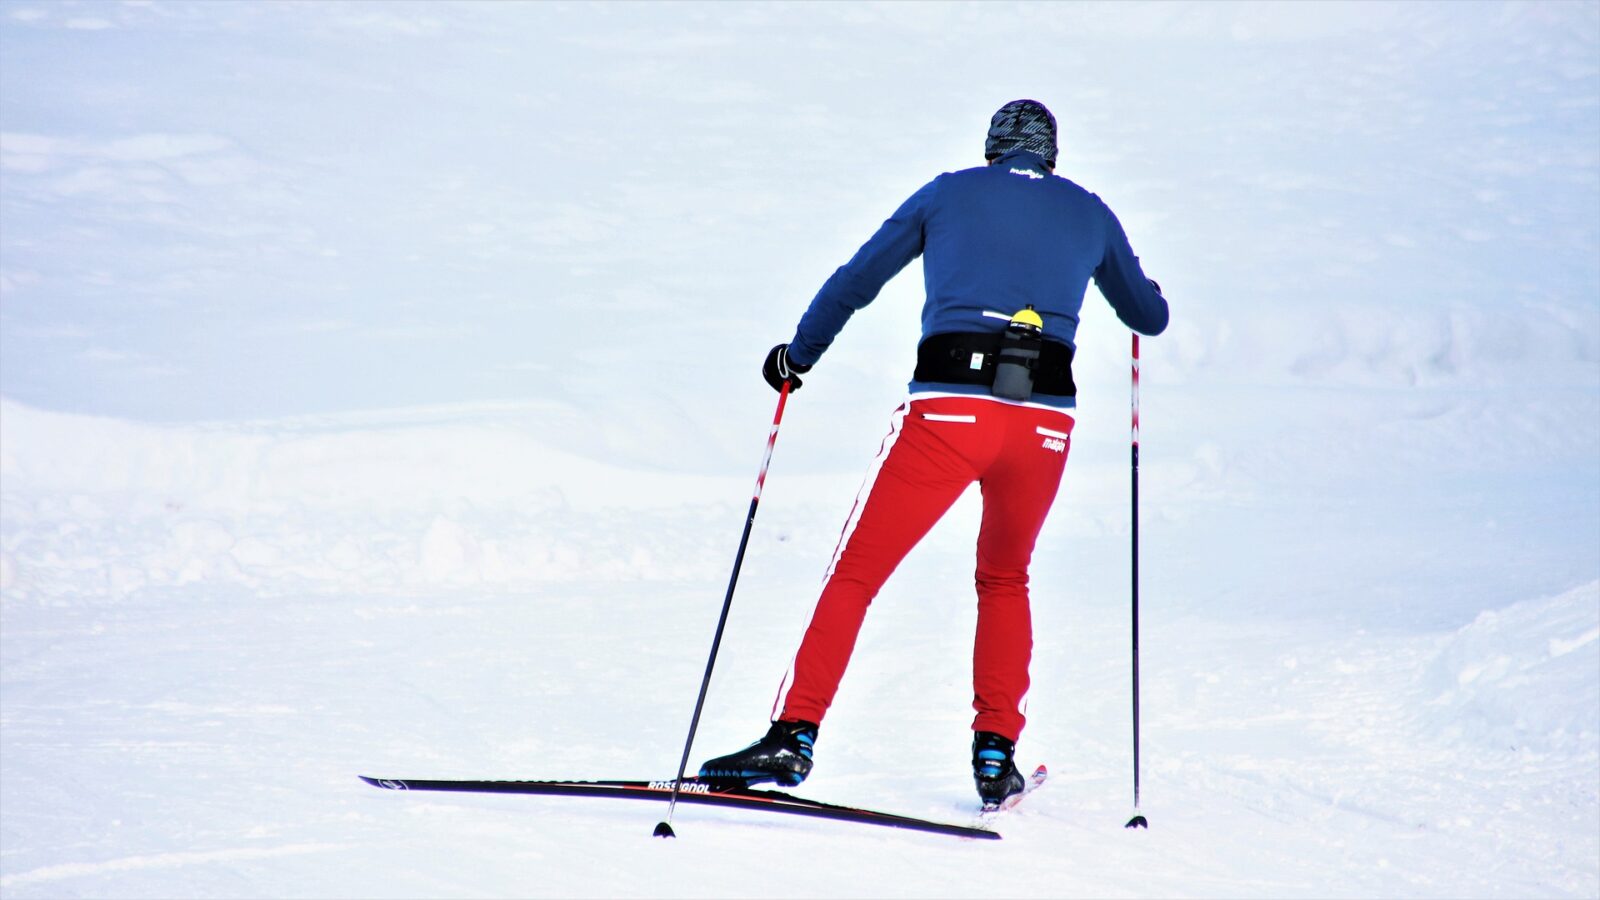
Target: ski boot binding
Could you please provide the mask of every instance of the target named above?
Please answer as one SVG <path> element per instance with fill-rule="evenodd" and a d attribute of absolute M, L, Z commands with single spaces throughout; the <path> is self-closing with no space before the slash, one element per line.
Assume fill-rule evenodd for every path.
<path fill-rule="evenodd" d="M 1010 797 L 1022 793 L 1026 787 L 1025 779 L 1017 770 L 1014 763 L 1015 742 L 993 732 L 980 731 L 975 734 L 973 746 L 973 764 L 975 783 L 985 811 L 999 810 Z"/>
<path fill-rule="evenodd" d="M 804 781 L 812 767 L 812 754 L 818 728 L 816 724 L 803 721 L 778 721 L 773 723 L 765 736 L 743 750 L 706 761 L 700 769 L 699 776 L 704 780 L 739 784 L 745 787 L 767 782 L 792 787 Z"/>

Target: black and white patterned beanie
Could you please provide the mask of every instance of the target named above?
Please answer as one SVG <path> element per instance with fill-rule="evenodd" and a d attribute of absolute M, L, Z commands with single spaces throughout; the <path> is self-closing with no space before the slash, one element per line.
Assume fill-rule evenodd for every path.
<path fill-rule="evenodd" d="M 992 117 L 985 147 L 985 158 L 992 160 L 1014 149 L 1022 149 L 1038 154 L 1053 168 L 1058 154 L 1056 121 L 1044 104 L 1028 99 L 1019 99 L 1005 104 Z"/>

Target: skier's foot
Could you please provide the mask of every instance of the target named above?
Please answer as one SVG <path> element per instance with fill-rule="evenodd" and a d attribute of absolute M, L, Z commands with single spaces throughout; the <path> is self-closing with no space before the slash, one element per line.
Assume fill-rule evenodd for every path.
<path fill-rule="evenodd" d="M 1014 765 L 1014 742 L 996 733 L 980 731 L 975 733 L 973 748 L 973 765 L 976 787 L 985 808 L 991 809 L 1000 807 L 1007 798 L 1025 791 L 1025 781 Z"/>
<path fill-rule="evenodd" d="M 747 786 L 771 781 L 786 786 L 796 786 L 806 778 L 812 767 L 812 748 L 819 728 L 816 724 L 803 721 L 779 721 L 773 723 L 765 736 L 743 750 L 706 761 L 699 771 L 700 778 L 740 782 Z"/>

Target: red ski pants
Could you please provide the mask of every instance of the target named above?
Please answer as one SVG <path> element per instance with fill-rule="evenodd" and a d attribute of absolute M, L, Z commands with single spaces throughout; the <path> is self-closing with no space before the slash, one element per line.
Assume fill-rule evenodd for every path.
<path fill-rule="evenodd" d="M 981 485 L 983 513 L 977 548 L 976 583 L 978 609 L 973 661 L 974 730 L 992 731 L 1016 741 L 1026 721 L 1021 707 L 1028 688 L 1032 641 L 1027 572 L 1035 542 L 1057 491 L 1065 463 L 1074 419 L 1064 410 L 1012 404 L 984 397 L 946 395 L 913 399 L 895 411 L 891 427 L 844 528 L 811 621 L 778 698 L 776 718 L 821 722 L 835 695 L 851 655 L 868 606 L 901 560 L 975 480 Z"/>

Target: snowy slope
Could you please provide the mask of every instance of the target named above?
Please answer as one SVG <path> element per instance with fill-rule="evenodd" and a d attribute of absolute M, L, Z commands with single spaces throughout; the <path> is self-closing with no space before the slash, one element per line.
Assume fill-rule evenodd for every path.
<path fill-rule="evenodd" d="M 0 894 L 6 897 L 833 896 L 1600 896 L 1600 4 L 604 5 L 69 3 L 0 3 Z M 1127 335 L 1091 289 L 1080 334 L 1078 422 L 1065 481 L 1033 564 L 1036 657 L 1021 758 L 1050 765 L 1052 780 L 983 842 L 683 806 L 672 843 L 649 837 L 664 809 L 639 803 L 381 793 L 355 777 L 669 778 L 678 761 L 774 404 L 753 370 L 828 273 L 928 175 L 974 162 L 988 113 L 1014 96 L 1039 96 L 1063 121 L 1063 172 L 1106 196 L 1175 304 L 1172 330 L 1142 345 L 1143 807 L 1152 829 L 1130 833 Z M 760 732 L 861 476 L 904 389 L 920 297 L 915 265 L 856 317 L 788 408 L 691 762 L 746 743 Z M 969 494 L 910 556 L 875 603 L 801 795 L 957 822 L 969 820 L 971 565 L 977 499 Z"/>
<path fill-rule="evenodd" d="M 674 769 L 749 484 L 626 470 L 548 449 L 498 411 L 420 412 L 385 423 L 173 428 L 50 414 L 7 403 L 4 477 L 5 887 L 9 896 L 215 894 L 743 896 L 771 883 L 774 852 L 818 860 L 798 894 L 940 894 L 981 866 L 1000 895 L 1590 895 L 1600 852 L 1600 581 L 1553 593 L 1473 597 L 1474 614 L 1454 614 L 1426 568 L 1369 582 L 1431 609 L 1443 628 L 1351 598 L 1353 612 L 1295 605 L 1333 590 L 1292 556 L 1264 553 L 1242 585 L 1216 563 L 1202 580 L 1166 558 L 1209 519 L 1280 514 L 1279 506 L 1200 475 L 1151 504 L 1144 668 L 1147 835 L 1123 832 L 1129 797 L 1125 588 L 1118 584 L 1120 490 L 1066 490 L 1035 579 L 1040 641 L 1024 756 L 1052 764 L 1053 782 L 1006 822 L 1000 848 L 682 807 L 670 849 L 648 837 L 660 809 L 551 799 L 401 796 L 370 790 L 353 777 L 664 777 Z M 804 794 L 959 822 L 971 815 L 964 741 L 970 600 L 945 585 L 963 579 L 974 524 L 969 497 L 909 560 L 875 607 Z M 782 437 L 696 754 L 747 741 L 761 725 L 855 477 L 789 476 Z M 1391 540 L 1416 541 L 1372 515 L 1365 526 Z M 1318 532 L 1336 555 L 1355 540 Z M 1171 480 L 1160 461 L 1148 465 L 1154 486 Z"/>

